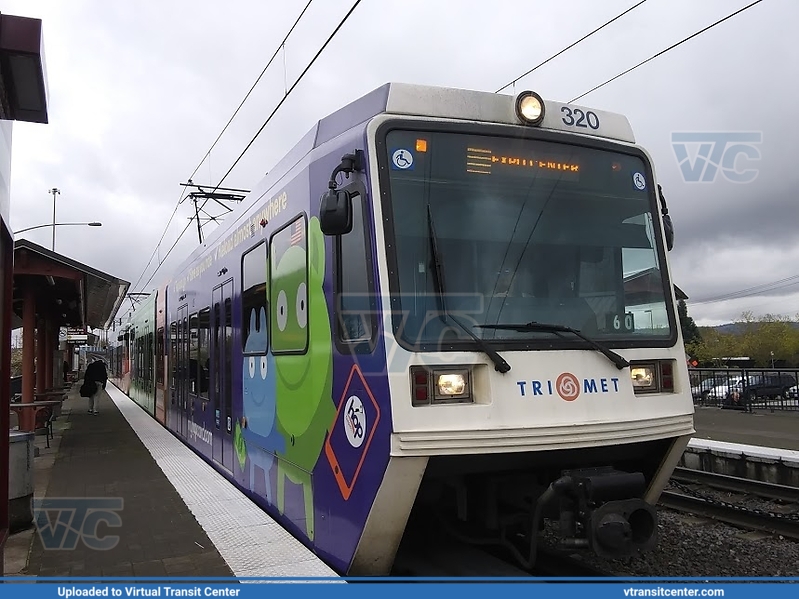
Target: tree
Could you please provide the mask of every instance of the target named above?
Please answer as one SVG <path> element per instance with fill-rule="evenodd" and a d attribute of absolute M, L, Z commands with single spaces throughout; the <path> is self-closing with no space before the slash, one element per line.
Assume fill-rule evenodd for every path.
<path fill-rule="evenodd" d="M 688 310 L 685 301 L 681 299 L 678 302 L 678 312 L 683 339 L 684 343 L 687 345 L 694 345 L 702 342 L 702 337 L 699 330 L 692 317 L 688 316 Z"/>
<path fill-rule="evenodd" d="M 711 327 L 701 329 L 701 341 L 686 344 L 686 352 L 703 365 L 710 366 L 720 366 L 724 365 L 723 359 L 726 358 L 739 356 L 741 351 L 741 339 L 737 336 L 732 334 L 722 333 Z"/>
<path fill-rule="evenodd" d="M 11 351 L 11 377 L 21 376 L 22 372 L 22 348 L 13 348 Z"/>
<path fill-rule="evenodd" d="M 742 347 L 746 355 L 752 358 L 757 366 L 766 367 L 771 366 L 772 360 L 785 363 L 795 361 L 796 355 L 799 350 L 799 333 L 790 318 L 769 314 L 757 318 L 750 312 L 745 312 L 740 323 Z"/>

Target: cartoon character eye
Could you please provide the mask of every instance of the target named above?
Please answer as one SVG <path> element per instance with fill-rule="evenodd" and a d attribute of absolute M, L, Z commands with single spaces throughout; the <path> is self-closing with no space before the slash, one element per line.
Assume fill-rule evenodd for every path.
<path fill-rule="evenodd" d="M 277 301 L 277 323 L 280 331 L 284 331 L 286 327 L 288 318 L 288 303 L 286 294 L 284 290 L 280 290 Z"/>
<path fill-rule="evenodd" d="M 250 356 L 248 365 L 249 369 L 249 375 L 251 379 L 254 378 L 255 374 L 255 358 Z"/>
<path fill-rule="evenodd" d="M 307 303 L 307 287 L 304 282 L 299 285 L 297 290 L 296 305 L 297 320 L 300 327 L 304 329 L 306 327 L 308 318 Z"/>
<path fill-rule="evenodd" d="M 260 370 L 261 378 L 265 380 L 267 375 L 268 368 L 267 367 L 267 360 L 266 356 L 262 356 L 260 359 Z"/>

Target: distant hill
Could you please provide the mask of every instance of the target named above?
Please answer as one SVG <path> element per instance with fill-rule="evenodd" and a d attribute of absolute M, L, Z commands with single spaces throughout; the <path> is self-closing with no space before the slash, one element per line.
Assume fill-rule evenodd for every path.
<path fill-rule="evenodd" d="M 742 334 L 742 325 L 739 323 L 726 323 L 728 324 L 719 325 L 712 327 L 699 327 L 702 328 L 711 328 L 715 330 L 720 333 L 727 334 Z M 789 324 L 795 329 L 799 330 L 799 322 L 790 322 Z"/>

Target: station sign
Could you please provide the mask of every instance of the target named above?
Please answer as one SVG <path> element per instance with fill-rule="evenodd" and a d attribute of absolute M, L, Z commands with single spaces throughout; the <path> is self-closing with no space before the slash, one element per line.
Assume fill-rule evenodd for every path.
<path fill-rule="evenodd" d="M 90 343 L 92 339 L 96 337 L 95 335 L 88 333 L 82 328 L 71 328 L 61 327 L 59 331 L 59 340 L 71 344 L 81 345 Z"/>

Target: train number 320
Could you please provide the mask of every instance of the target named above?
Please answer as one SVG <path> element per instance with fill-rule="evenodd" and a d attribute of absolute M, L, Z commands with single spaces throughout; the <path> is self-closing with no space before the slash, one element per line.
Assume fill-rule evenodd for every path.
<path fill-rule="evenodd" d="M 600 122 L 599 118 L 594 112 L 590 111 L 585 112 L 580 109 L 573 109 L 567 106 L 562 106 L 561 111 L 564 115 L 561 120 L 565 125 L 584 128 L 590 128 L 594 130 L 598 130 L 600 126 Z"/>

